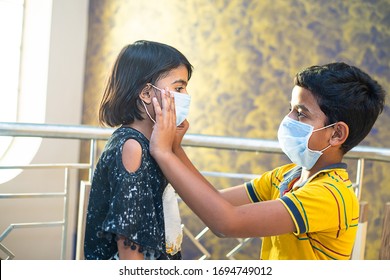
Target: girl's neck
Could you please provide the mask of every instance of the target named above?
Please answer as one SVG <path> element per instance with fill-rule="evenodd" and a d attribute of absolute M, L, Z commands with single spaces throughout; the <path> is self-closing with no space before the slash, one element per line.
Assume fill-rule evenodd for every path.
<path fill-rule="evenodd" d="M 149 141 L 153 130 L 153 127 L 154 123 L 152 123 L 149 119 L 145 119 L 143 120 L 137 120 L 135 121 L 131 124 L 124 126 L 126 127 L 130 127 L 135 129 L 141 133 L 142 133 Z"/>

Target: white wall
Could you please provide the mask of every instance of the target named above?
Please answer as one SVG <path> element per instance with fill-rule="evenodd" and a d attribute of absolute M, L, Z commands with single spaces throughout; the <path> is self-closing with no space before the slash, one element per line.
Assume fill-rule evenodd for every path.
<path fill-rule="evenodd" d="M 53 6 L 49 59 L 49 73 L 47 86 L 46 123 L 57 124 L 80 124 L 82 117 L 82 103 L 84 76 L 84 70 L 87 36 L 88 14 L 88 0 L 53 0 Z M 41 260 L 61 258 L 61 227 L 48 227 L 42 228 L 14 229 L 1 243 L 15 254 L 15 259 L 37 259 Z M 40 198 L 38 199 L 0 199 L 0 235 L 11 223 L 19 223 L 53 221 L 62 220 L 63 211 L 63 198 Z M 62 192 L 64 188 L 64 171 L 50 170 L 41 170 L 37 171 L 24 171 L 14 179 L 0 186 L 0 193 L 13 193 Z M 79 141 L 73 140 L 60 140 L 44 139 L 37 154 L 34 158 L 32 163 L 74 163 L 79 161 Z M 66 250 L 66 259 L 72 259 L 74 253 L 75 225 L 78 183 L 77 172 L 73 171 L 70 175 L 70 214 L 71 221 L 68 233 L 68 246 Z M 4 259 L 4 254 L 0 252 L 0 257 Z"/>

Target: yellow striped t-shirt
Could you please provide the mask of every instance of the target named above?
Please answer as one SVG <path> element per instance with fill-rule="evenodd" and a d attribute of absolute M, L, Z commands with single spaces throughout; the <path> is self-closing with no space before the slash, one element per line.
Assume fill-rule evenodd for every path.
<path fill-rule="evenodd" d="M 349 259 L 352 251 L 356 234 L 359 215 L 359 204 L 344 164 L 340 163 L 329 167 L 320 171 L 308 179 L 302 186 L 291 188 L 295 180 L 300 177 L 301 169 L 294 164 L 284 165 L 266 173 L 246 184 L 247 193 L 253 203 L 269 200 L 279 199 L 288 210 L 296 226 L 296 232 L 277 236 L 264 237 L 262 242 L 261 259 L 293 259 L 297 260 L 310 259 Z"/>

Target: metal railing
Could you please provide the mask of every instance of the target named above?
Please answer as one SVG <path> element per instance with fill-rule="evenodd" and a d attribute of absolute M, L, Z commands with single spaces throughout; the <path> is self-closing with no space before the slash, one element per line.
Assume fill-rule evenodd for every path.
<path fill-rule="evenodd" d="M 86 140 L 90 141 L 89 161 L 85 163 L 49 164 L 39 164 L 0 166 L 0 170 L 5 169 L 31 169 L 54 168 L 63 168 L 65 171 L 65 181 L 64 192 L 60 193 L 0 193 L 0 199 L 18 198 L 51 197 L 64 197 L 64 205 L 63 218 L 61 221 L 15 224 L 10 224 L 6 230 L 0 234 L 0 250 L 7 254 L 7 258 L 11 259 L 15 257 L 11 251 L 3 245 L 2 241 L 9 235 L 14 228 L 23 227 L 37 227 L 62 226 L 62 243 L 61 258 L 65 259 L 65 249 L 67 245 L 67 241 L 66 232 L 68 224 L 68 173 L 69 169 L 88 170 L 88 181 L 91 182 L 94 167 L 97 159 L 97 141 L 107 140 L 114 130 L 112 129 L 81 125 L 63 125 L 43 124 L 21 123 L 0 123 L 0 136 L 23 137 L 34 137 L 60 139 L 65 139 Z M 183 145 L 191 147 L 201 147 L 215 149 L 221 149 L 239 151 L 247 151 L 259 153 L 264 153 L 283 154 L 277 141 L 257 139 L 188 134 L 183 138 Z M 390 162 L 390 149 L 369 147 L 367 146 L 359 146 L 348 152 L 345 158 L 357 160 L 356 180 L 354 184 L 356 194 L 360 200 L 364 172 L 364 164 L 365 160 L 369 160 L 386 162 Z M 208 229 L 206 228 L 196 236 L 191 234 L 186 227 L 182 227 L 188 236 L 203 254 L 202 259 L 210 257 L 209 253 L 201 245 L 199 241 Z M 231 178 L 247 178 L 255 175 L 251 174 L 230 173 L 207 171 L 203 171 L 203 175 Z M 239 239 L 239 244 L 225 256 L 234 260 L 234 255 L 249 239 Z"/>

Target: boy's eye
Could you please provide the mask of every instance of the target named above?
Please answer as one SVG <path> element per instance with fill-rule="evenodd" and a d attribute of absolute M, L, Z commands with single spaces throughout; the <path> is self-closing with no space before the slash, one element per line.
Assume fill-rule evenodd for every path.
<path fill-rule="evenodd" d="M 290 107 L 289 109 L 289 113 L 291 113 L 293 110 L 295 114 L 296 112 L 296 116 L 299 118 L 301 117 L 305 117 L 305 116 L 300 110 L 296 110 Z"/>
<path fill-rule="evenodd" d="M 298 118 L 305 117 L 305 113 L 304 115 L 301 111 L 297 111 L 297 116 Z"/>

